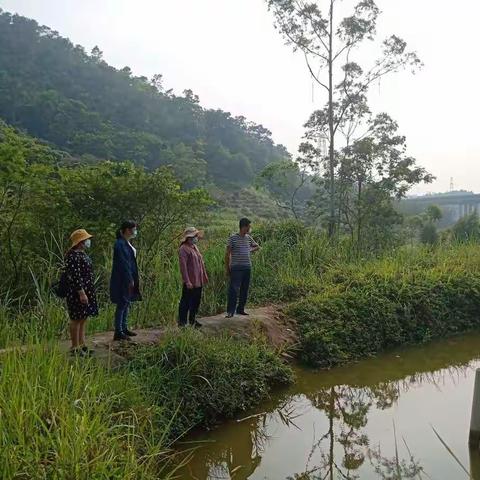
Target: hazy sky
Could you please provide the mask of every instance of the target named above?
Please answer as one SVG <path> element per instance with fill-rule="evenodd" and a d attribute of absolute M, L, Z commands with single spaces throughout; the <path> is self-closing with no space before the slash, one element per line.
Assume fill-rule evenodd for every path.
<path fill-rule="evenodd" d="M 103 52 L 105 60 L 117 67 L 130 66 L 135 74 L 150 76 L 155 73 L 163 73 L 166 87 L 178 93 L 189 87 L 200 97 L 203 106 L 225 109 L 235 115 L 242 115 L 270 129 L 276 142 L 285 144 L 293 154 L 303 133 L 302 126 L 311 112 L 321 104 L 321 95 L 318 89 L 312 97 L 312 85 L 302 55 L 293 53 L 273 27 L 272 17 L 262 0 L 0 0 L 0 8 L 27 16 L 49 26 L 89 50 L 97 44 Z M 376 0 L 383 12 L 379 22 L 379 35 L 395 33 L 404 38 L 425 63 L 424 69 L 415 76 L 404 73 L 383 80 L 372 92 L 371 101 L 375 111 L 386 111 L 399 122 L 402 133 L 407 136 L 410 153 L 438 179 L 433 185 L 416 188 L 416 192 L 448 190 L 451 176 L 456 187 L 480 192 L 480 136 L 478 132 L 478 117 L 480 110 L 478 45 L 478 20 L 480 16 L 480 1 L 474 0 Z"/>

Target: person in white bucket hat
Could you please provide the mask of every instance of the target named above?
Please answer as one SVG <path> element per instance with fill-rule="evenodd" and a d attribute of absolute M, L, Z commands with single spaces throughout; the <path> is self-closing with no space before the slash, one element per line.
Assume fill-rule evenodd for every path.
<path fill-rule="evenodd" d="M 203 287 L 208 283 L 208 278 L 203 257 L 197 246 L 199 239 L 203 237 L 203 232 L 194 227 L 190 227 L 185 229 L 182 236 L 179 252 L 179 260 L 183 286 L 179 307 L 178 323 L 181 328 L 190 325 L 196 328 L 202 327 L 196 319 L 196 315 L 200 307 Z"/>

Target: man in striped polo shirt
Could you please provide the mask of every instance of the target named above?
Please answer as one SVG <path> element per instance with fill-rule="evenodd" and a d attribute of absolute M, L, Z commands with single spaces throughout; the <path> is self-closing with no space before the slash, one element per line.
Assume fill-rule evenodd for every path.
<path fill-rule="evenodd" d="M 235 313 L 242 315 L 248 315 L 245 310 L 250 282 L 252 265 L 251 260 L 251 253 L 260 249 L 259 245 L 256 243 L 250 235 L 251 223 L 247 218 L 241 218 L 239 225 L 240 233 L 233 234 L 228 241 L 225 259 L 226 271 L 230 278 L 230 284 L 228 294 L 228 301 L 226 318 L 232 318 Z"/>

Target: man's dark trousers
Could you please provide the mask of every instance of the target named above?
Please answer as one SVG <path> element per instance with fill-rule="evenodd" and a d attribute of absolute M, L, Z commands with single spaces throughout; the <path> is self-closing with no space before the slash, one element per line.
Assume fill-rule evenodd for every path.
<path fill-rule="evenodd" d="M 251 268 L 243 267 L 232 267 L 230 274 L 230 283 L 228 295 L 228 300 L 227 313 L 233 315 L 235 312 L 243 314 L 247 300 L 250 283 L 251 273 Z M 236 305 L 238 300 L 238 306 Z"/>

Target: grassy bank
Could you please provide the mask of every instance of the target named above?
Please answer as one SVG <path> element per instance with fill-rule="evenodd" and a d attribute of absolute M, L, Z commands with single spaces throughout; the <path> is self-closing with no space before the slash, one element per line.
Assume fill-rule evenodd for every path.
<path fill-rule="evenodd" d="M 195 426 L 211 424 L 234 415 L 265 398 L 274 385 L 291 382 L 292 372 L 278 356 L 261 343 L 248 344 L 228 339 L 207 339 L 197 332 L 183 332 L 170 335 L 159 347 L 142 349 L 127 366 L 115 372 L 109 371 L 94 360 L 82 359 L 78 361 L 67 358 L 51 346 L 30 346 L 25 352 L 16 349 L 1 356 L 0 399 L 0 477 L 6 480 L 15 478 L 36 479 L 140 479 L 171 478 L 179 459 L 174 459 L 169 448 L 174 440 Z"/>
<path fill-rule="evenodd" d="M 252 407 L 268 396 L 269 391 L 275 386 L 289 384 L 292 380 L 292 370 L 281 360 L 279 355 L 272 350 L 262 341 L 244 342 L 225 337 L 206 337 L 198 331 L 187 331 L 180 335 L 172 334 L 159 346 L 140 349 L 133 358 L 130 364 L 130 370 L 154 402 L 170 410 L 178 409 L 171 431 L 174 438 L 195 426 L 208 427 L 216 423 L 219 419 L 232 417 L 239 412 Z"/>
<path fill-rule="evenodd" d="M 255 255 L 253 281 L 250 298 L 250 304 L 262 305 L 272 303 L 283 303 L 297 299 L 321 288 L 321 275 L 334 265 L 346 264 L 351 257 L 350 248 L 342 245 L 333 246 L 324 238 L 292 222 L 259 226 L 253 234 L 262 244 L 263 250 Z M 50 286 L 58 275 L 58 259 L 61 252 L 50 252 L 45 259 L 43 271 L 32 272 L 32 292 L 30 296 L 18 298 L 4 291 L 0 300 L 0 348 L 8 345 L 61 338 L 67 335 L 67 315 L 64 302 L 52 296 Z M 144 300 L 134 305 L 130 315 L 131 326 L 176 325 L 178 305 L 181 291 L 181 283 L 178 263 L 176 242 L 162 245 L 152 255 L 142 251 L 141 238 L 138 246 L 142 288 Z M 221 222 L 206 230 L 206 237 L 200 246 L 204 254 L 210 281 L 205 289 L 201 309 L 201 315 L 211 315 L 225 310 L 227 282 L 225 274 L 224 261 L 226 239 L 236 226 L 233 220 L 228 224 Z M 110 251 L 100 252 L 95 250 L 95 244 L 91 251 L 97 278 L 96 282 L 101 315 L 88 321 L 88 333 L 108 330 L 112 328 L 114 310 L 108 298 L 108 286 L 111 264 Z"/>
<path fill-rule="evenodd" d="M 326 367 L 368 356 L 397 346 L 423 343 L 435 338 L 449 336 L 480 327 L 480 278 L 478 274 L 480 266 L 480 249 L 478 245 L 457 245 L 434 250 L 406 249 L 380 259 L 331 269 L 324 277 L 324 287 L 314 294 L 289 305 L 286 309 L 287 314 L 297 320 L 300 340 L 300 357 L 308 364 Z"/>

